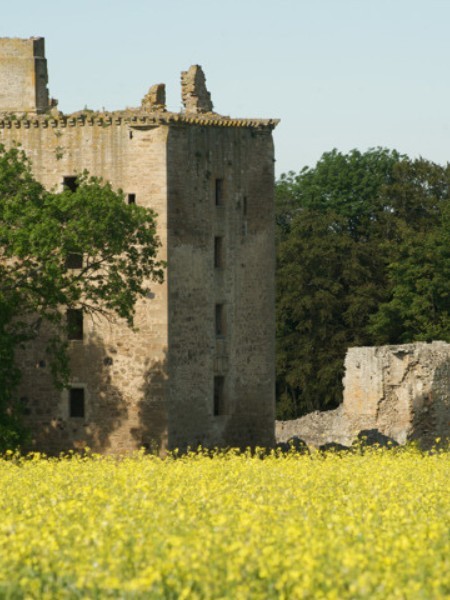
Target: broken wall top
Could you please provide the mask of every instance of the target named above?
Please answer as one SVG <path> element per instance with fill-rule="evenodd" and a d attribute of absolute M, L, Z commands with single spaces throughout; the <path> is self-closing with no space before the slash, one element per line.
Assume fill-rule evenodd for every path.
<path fill-rule="evenodd" d="M 10 38 L 0 38 L 0 112 L 8 112 L 15 113 L 19 112 L 44 113 L 49 109 L 49 100 L 47 86 L 48 81 L 47 70 L 47 62 L 45 56 L 45 43 L 43 38 L 35 37 L 30 39 Z"/>
<path fill-rule="evenodd" d="M 343 411 L 347 417 L 357 424 L 359 429 L 370 429 L 375 428 L 402 444 L 408 439 L 419 439 L 430 445 L 436 437 L 450 437 L 450 343 L 436 341 L 431 343 L 415 343 L 400 345 L 373 347 L 350 348 L 347 353 L 345 364 Z"/>
<path fill-rule="evenodd" d="M 181 113 L 168 112 L 166 108 L 165 85 L 161 83 L 152 86 L 144 97 L 140 107 L 111 112 L 85 110 L 66 115 L 56 109 L 56 101 L 49 100 L 44 38 L 37 37 L 28 39 L 10 38 L 0 38 L 0 128 L 55 127 L 72 127 L 88 125 L 118 125 L 126 121 L 131 127 L 143 128 L 165 124 L 218 126 L 227 127 L 246 127 L 260 129 L 272 129 L 280 122 L 275 119 L 235 119 L 214 113 L 210 94 L 206 86 L 206 79 L 201 67 L 197 65 L 192 66 L 181 74 L 181 90 L 183 109 Z"/>

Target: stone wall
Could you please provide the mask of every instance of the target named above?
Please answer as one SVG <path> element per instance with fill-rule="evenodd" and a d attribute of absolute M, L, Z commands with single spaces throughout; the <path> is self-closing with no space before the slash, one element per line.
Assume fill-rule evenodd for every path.
<path fill-rule="evenodd" d="M 350 348 L 347 354 L 345 366 L 346 370 L 344 380 L 344 411 L 347 418 L 351 420 L 355 428 L 362 429 L 374 428 L 401 443 L 416 439 L 426 446 L 432 445 L 436 437 L 450 437 L 450 344 L 442 342 L 432 342 L 370 348 Z"/>
<path fill-rule="evenodd" d="M 41 113 L 47 111 L 49 107 L 49 101 L 47 87 L 47 63 L 45 57 L 44 38 L 21 39 L 17 38 L 0 38 L 0 111 L 10 112 L 17 116 L 18 113 L 27 112 Z"/>
<path fill-rule="evenodd" d="M 202 68 L 198 65 L 192 65 L 189 70 L 181 73 L 181 88 L 182 102 L 186 113 L 195 113 L 193 114 L 213 112 L 213 106 L 210 94 L 206 87 L 206 80 Z"/>
<path fill-rule="evenodd" d="M 294 421 L 278 422 L 276 426 L 277 441 L 285 441 L 296 434 L 314 447 L 334 441 L 349 446 L 360 431 L 374 429 L 401 444 L 414 440 L 418 441 L 423 448 L 430 448 L 437 438 L 450 438 L 450 344 L 442 342 L 408 344 L 395 346 L 349 348 L 345 361 L 344 402 L 337 410 L 326 412 L 316 412 Z"/>
<path fill-rule="evenodd" d="M 171 436 L 178 445 L 186 435 L 186 427 L 190 429 L 189 437 L 207 445 L 271 445 L 274 440 L 274 278 L 273 145 L 270 131 L 255 132 L 246 128 L 173 128 L 169 134 L 168 149 L 168 197 L 169 372 L 171 405 L 173 409 Z M 213 407 L 214 377 L 223 377 L 223 410 L 215 416 Z M 223 330 L 218 336 L 215 330 L 215 305 L 222 305 Z M 221 264 L 215 265 L 215 238 L 220 238 L 222 249 Z M 188 422 L 185 417 L 188 412 L 193 416 Z"/>
<path fill-rule="evenodd" d="M 125 451 L 155 442 L 164 447 L 167 443 L 167 418 L 165 404 L 165 377 L 161 366 L 165 362 L 168 340 L 167 283 L 153 284 L 151 297 L 139 301 L 136 310 L 136 333 L 120 322 L 112 324 L 103 320 L 85 319 L 83 340 L 70 342 L 71 369 L 72 373 L 71 385 L 84 388 L 86 396 L 86 419 L 68 418 L 67 396 L 53 387 L 45 354 L 45 340 L 42 336 L 21 358 L 24 375 L 20 395 L 27 407 L 27 421 L 33 430 L 33 446 L 52 452 L 88 445 L 98 451 Z M 10 145 L 18 141 L 31 159 L 34 175 L 49 189 L 62 190 L 64 177 L 80 174 L 84 169 L 111 182 L 113 187 L 135 195 L 136 203 L 155 209 L 158 215 L 158 234 L 162 242 L 161 258 L 166 260 L 167 234 L 166 199 L 167 195 L 166 160 L 167 126 L 144 129 L 134 128 L 122 119 L 97 118 L 49 119 L 42 117 L 36 120 L 0 121 L 0 142 Z"/>

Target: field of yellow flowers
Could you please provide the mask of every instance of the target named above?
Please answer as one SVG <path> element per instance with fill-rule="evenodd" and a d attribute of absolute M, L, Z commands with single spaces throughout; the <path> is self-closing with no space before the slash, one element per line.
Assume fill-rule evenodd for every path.
<path fill-rule="evenodd" d="M 425 454 L 412 450 L 369 451 L 346 455 L 273 455 L 263 458 L 233 451 L 210 457 L 200 452 L 177 458 L 161 458 L 140 454 L 127 458 L 72 456 L 61 459 L 46 459 L 37 455 L 21 458 L 10 456 L 0 462 L 0 598 L 106 598 L 223 599 L 320 598 L 421 599 L 450 598 L 450 453 L 442 451 Z"/>

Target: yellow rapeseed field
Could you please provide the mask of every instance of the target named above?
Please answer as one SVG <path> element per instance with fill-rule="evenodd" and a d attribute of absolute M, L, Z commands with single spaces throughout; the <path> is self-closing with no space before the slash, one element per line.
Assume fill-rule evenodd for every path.
<path fill-rule="evenodd" d="M 142 454 L 127 458 L 76 456 L 53 460 L 38 456 L 19 458 L 11 455 L 0 462 L 0 598 L 85 598 L 244 599 L 299 598 L 323 599 L 429 599 L 450 598 L 450 453 L 442 451 L 425 454 L 412 450 L 369 451 L 349 455 L 305 456 L 292 454 L 263 458 L 231 452 L 209 456 L 200 452 L 179 458 L 170 457 L 165 460 Z"/>

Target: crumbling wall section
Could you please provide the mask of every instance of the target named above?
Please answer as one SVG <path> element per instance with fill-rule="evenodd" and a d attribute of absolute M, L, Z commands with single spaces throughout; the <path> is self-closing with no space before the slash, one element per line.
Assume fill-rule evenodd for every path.
<path fill-rule="evenodd" d="M 278 443 L 286 442 L 294 437 L 299 437 L 309 446 L 317 448 L 326 444 L 333 443 L 341 444 L 344 446 L 350 446 L 354 438 L 350 423 L 343 411 L 343 407 L 341 404 L 337 409 L 328 411 L 315 411 L 295 420 L 276 422 L 276 439 Z"/>
<path fill-rule="evenodd" d="M 368 348 L 352 348 L 348 351 L 345 365 L 346 371 L 344 379 L 344 412 L 354 428 L 361 430 L 374 428 L 401 443 L 415 439 L 425 446 L 432 445 L 436 437 L 450 436 L 450 344 L 443 342 L 432 342 Z"/>
<path fill-rule="evenodd" d="M 182 100 L 186 113 L 205 113 L 212 112 L 213 106 L 211 96 L 206 87 L 206 80 L 202 68 L 198 65 L 192 65 L 188 71 L 182 71 L 181 76 Z"/>
<path fill-rule="evenodd" d="M 278 422 L 276 428 L 276 437 L 279 442 L 285 441 L 294 436 L 301 437 L 308 445 L 318 446 L 332 442 L 350 445 L 360 431 L 374 429 L 401 444 L 415 439 L 424 449 L 434 445 L 436 438 L 450 438 L 450 344 L 438 341 L 430 343 L 418 343 L 390 346 L 349 348 L 345 363 L 344 400 L 342 405 L 334 411 L 322 412 L 317 411 L 294 421 Z"/>
<path fill-rule="evenodd" d="M 24 112 L 43 113 L 49 109 L 47 63 L 45 56 L 45 46 L 43 38 L 36 37 L 27 39 L 11 38 L 0 38 L 0 112 L 20 113 Z"/>

